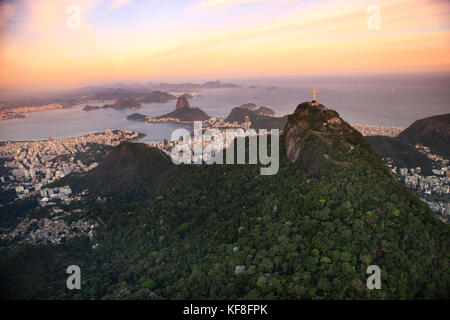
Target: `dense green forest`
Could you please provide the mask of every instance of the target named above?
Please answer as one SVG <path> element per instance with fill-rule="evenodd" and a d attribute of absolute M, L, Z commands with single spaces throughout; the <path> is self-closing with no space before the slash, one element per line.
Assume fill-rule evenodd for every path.
<path fill-rule="evenodd" d="M 161 153 L 142 144 L 125 143 L 113 150 L 98 168 L 94 169 L 85 177 L 71 177 L 71 185 L 95 190 L 87 200 L 81 216 L 102 219 L 106 226 L 96 232 L 95 243 L 100 244 L 95 249 L 87 238 L 56 246 L 14 246 L 4 241 L 0 257 L 1 298 L 80 299 L 417 299 L 448 298 L 450 283 L 450 228 L 439 221 L 427 207 L 392 175 L 364 138 L 346 123 L 327 123 L 338 114 L 302 103 L 289 118 L 286 135 L 280 144 L 280 170 L 273 176 L 260 176 L 260 165 L 174 165 Z M 81 267 L 82 289 L 70 291 L 66 287 L 66 267 L 73 264 Z M 366 289 L 367 267 L 373 263 L 381 268 L 381 290 Z M 286 145 L 300 149 L 300 156 L 287 158 Z M 102 190 L 108 198 L 107 202 L 94 199 L 101 185 L 109 186 Z M 127 179 L 122 184 L 116 179 L 125 175 Z M 133 170 L 145 164 L 149 169 Z M 138 190 L 132 180 L 138 181 Z"/>

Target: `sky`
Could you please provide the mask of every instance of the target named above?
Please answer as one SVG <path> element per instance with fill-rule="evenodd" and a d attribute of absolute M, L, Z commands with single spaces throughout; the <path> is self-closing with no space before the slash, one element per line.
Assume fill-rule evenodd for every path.
<path fill-rule="evenodd" d="M 52 88 L 57 89 L 81 86 L 110 81 L 186 81 L 196 79 L 217 79 L 314 74 L 450 71 L 450 1 L 446 0 L 251 0 L 0 0 L 0 89 Z"/>

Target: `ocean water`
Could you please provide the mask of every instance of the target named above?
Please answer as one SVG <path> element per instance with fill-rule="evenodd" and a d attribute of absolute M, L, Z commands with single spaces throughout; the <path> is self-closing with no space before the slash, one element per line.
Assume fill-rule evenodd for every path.
<path fill-rule="evenodd" d="M 233 82 L 241 84 L 243 88 L 233 89 L 212 89 L 200 91 L 190 102 L 191 106 L 202 108 L 209 116 L 226 117 L 233 107 L 252 102 L 259 106 L 265 105 L 281 115 L 291 114 L 299 103 L 311 100 L 311 91 L 314 87 L 318 92 L 317 101 L 337 111 L 343 119 L 352 124 L 407 127 L 416 120 L 431 116 L 450 112 L 450 75 L 437 75 L 366 77 L 328 77 L 322 76 L 298 78 L 235 79 Z M 54 110 L 27 114 L 26 118 L 0 121 L 0 140 L 20 141 L 46 139 L 50 136 L 54 138 L 62 138 L 79 136 L 108 129 L 121 129 L 136 130 L 146 134 L 142 141 L 159 141 L 170 138 L 172 131 L 184 125 L 170 123 L 152 124 L 144 122 L 126 120 L 129 114 L 136 112 L 151 116 L 156 116 L 175 110 L 176 101 L 160 104 L 145 104 L 138 110 L 123 110 L 101 109 L 88 112 L 82 111 L 84 104 L 70 109 Z"/>
<path fill-rule="evenodd" d="M 156 141 L 161 141 L 164 139 L 169 139 L 172 132 L 178 128 L 191 126 L 171 123 L 161 123 L 149 124 L 143 121 L 133 121 L 125 119 L 128 115 L 137 112 L 153 116 L 165 113 L 172 107 L 167 104 L 148 104 L 143 106 L 138 110 L 121 110 L 105 109 L 95 110 L 87 112 L 82 110 L 84 105 L 75 106 L 69 109 L 54 110 L 30 113 L 26 113 L 26 118 L 18 119 L 13 119 L 0 122 L 0 141 L 27 141 L 48 139 L 48 137 L 57 138 L 65 138 L 81 136 L 93 133 L 105 131 L 107 129 L 124 129 L 138 131 L 147 135 L 140 140 L 145 142 Z M 89 105 L 95 105 L 100 106 L 105 103 L 92 103 Z"/>

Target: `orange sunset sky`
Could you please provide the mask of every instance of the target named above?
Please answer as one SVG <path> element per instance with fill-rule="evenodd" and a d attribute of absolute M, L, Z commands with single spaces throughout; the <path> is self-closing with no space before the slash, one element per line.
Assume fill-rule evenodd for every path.
<path fill-rule="evenodd" d="M 241 77 L 316 74 L 390 72 L 450 71 L 450 1 L 444 0 L 343 0 L 301 1 L 287 0 L 178 0 L 55 0 L 11 1 L 0 1 L 0 89 L 65 88 L 116 80 L 131 80 L 146 81 L 154 79 L 172 81 Z M 367 11 L 369 5 L 377 5 L 380 10 L 380 29 L 369 29 L 366 22 L 372 14 Z M 69 28 L 66 21 L 73 16 L 67 11 L 69 5 L 77 5 L 80 9 L 80 29 Z"/>

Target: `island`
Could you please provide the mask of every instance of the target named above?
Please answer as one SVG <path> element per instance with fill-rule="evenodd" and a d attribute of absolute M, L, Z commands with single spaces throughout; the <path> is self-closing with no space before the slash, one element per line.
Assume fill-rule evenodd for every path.
<path fill-rule="evenodd" d="M 234 107 L 227 118 L 227 122 L 235 122 L 240 124 L 244 123 L 248 123 L 248 126 L 257 129 L 278 129 L 282 130 L 287 122 L 288 118 L 287 116 L 281 117 L 276 117 L 274 111 L 267 107 L 263 106 L 259 107 L 253 103 L 248 103 L 235 108 Z"/>
<path fill-rule="evenodd" d="M 82 110 L 87 112 L 95 110 L 101 109 L 101 107 L 97 106 L 86 105 Z"/>
<path fill-rule="evenodd" d="M 190 123 L 194 121 L 203 121 L 212 118 L 199 108 L 195 107 L 191 108 L 188 100 L 185 95 L 181 95 L 178 99 L 175 111 L 160 116 L 155 118 L 148 118 L 147 121 L 152 123 L 163 122 Z"/>
<path fill-rule="evenodd" d="M 141 105 L 135 98 L 122 98 L 117 100 L 114 104 L 106 104 L 101 107 L 97 106 L 86 105 L 83 109 L 83 111 L 87 111 L 87 112 L 100 109 L 106 109 L 111 108 L 116 110 L 129 109 L 134 109 L 132 110 L 138 109 L 142 106 Z"/>
<path fill-rule="evenodd" d="M 116 110 L 127 109 L 138 109 L 142 106 L 141 105 L 135 98 L 120 98 L 122 99 L 118 99 L 113 105 L 106 104 L 101 108 L 111 108 Z"/>
<path fill-rule="evenodd" d="M 147 121 L 147 120 L 149 117 L 139 113 L 134 113 L 129 115 L 128 115 L 126 119 L 128 120 L 139 121 Z"/>

